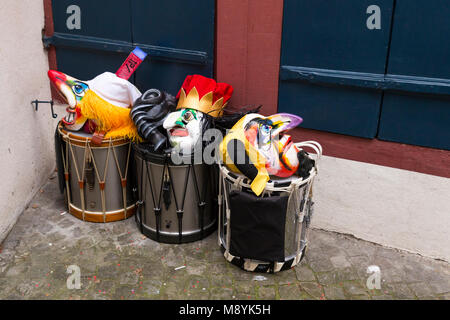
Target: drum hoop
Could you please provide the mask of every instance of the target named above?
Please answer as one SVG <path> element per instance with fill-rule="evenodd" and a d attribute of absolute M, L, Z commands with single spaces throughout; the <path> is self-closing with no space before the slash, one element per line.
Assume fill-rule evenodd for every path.
<path fill-rule="evenodd" d="M 292 190 L 293 185 L 299 188 L 304 186 L 314 179 L 318 172 L 318 163 L 322 155 L 322 147 L 318 142 L 314 141 L 303 141 L 305 142 L 294 143 L 295 146 L 299 148 L 306 147 L 312 148 L 315 152 L 315 166 L 311 170 L 308 177 L 304 180 L 301 176 L 288 182 L 278 182 L 273 180 L 269 180 L 266 185 L 264 191 L 275 192 L 279 192 Z M 250 179 L 240 173 L 236 173 L 229 170 L 219 159 L 218 164 L 220 170 L 224 176 L 224 179 L 233 184 L 238 185 L 245 188 L 251 189 L 251 183 Z"/>
<path fill-rule="evenodd" d="M 70 132 L 64 129 L 60 123 L 58 126 L 58 130 L 65 142 L 68 142 L 68 139 L 74 145 L 78 146 L 85 147 L 87 141 L 91 146 L 91 148 L 109 148 L 112 143 L 113 147 L 114 146 L 124 145 L 130 143 L 130 141 L 124 138 L 105 139 L 101 144 L 97 145 L 90 144 L 92 137 L 85 137 L 75 134 L 77 133 Z M 111 139 L 111 144 L 110 143 Z"/>
<path fill-rule="evenodd" d="M 223 243 L 219 243 L 222 252 L 226 260 L 234 265 L 235 265 L 243 270 L 253 272 L 275 273 L 289 269 L 294 267 L 304 258 L 304 254 L 308 244 L 305 244 L 302 250 L 297 254 L 286 257 L 284 261 L 271 261 L 273 262 L 262 261 L 246 258 L 244 258 L 232 255 L 226 248 Z"/>
<path fill-rule="evenodd" d="M 276 186 L 277 181 L 269 180 L 265 187 L 264 191 L 269 191 L 274 192 L 278 191 L 280 192 L 284 191 L 288 191 L 295 185 L 299 187 L 299 188 L 307 185 L 310 181 L 314 179 L 318 171 L 315 168 L 311 169 L 309 177 L 305 179 L 298 177 L 294 179 L 287 184 L 289 182 L 282 183 L 281 182 L 282 186 Z M 232 172 L 223 165 L 219 163 L 219 167 L 224 177 L 228 182 L 233 184 L 237 184 L 241 187 L 251 189 L 251 183 L 250 179 L 243 175 L 239 173 Z M 237 176 L 236 178 L 231 175 Z"/>
<path fill-rule="evenodd" d="M 160 165 L 168 165 L 172 167 L 180 167 L 184 166 L 187 167 L 191 165 L 202 165 L 206 163 L 200 162 L 195 162 L 195 158 L 194 154 L 188 156 L 184 156 L 184 159 L 190 159 L 190 162 L 186 163 L 185 162 L 178 164 L 172 161 L 171 153 L 169 152 L 160 153 L 147 150 L 138 143 L 132 142 L 132 147 L 136 154 L 145 161 Z"/>

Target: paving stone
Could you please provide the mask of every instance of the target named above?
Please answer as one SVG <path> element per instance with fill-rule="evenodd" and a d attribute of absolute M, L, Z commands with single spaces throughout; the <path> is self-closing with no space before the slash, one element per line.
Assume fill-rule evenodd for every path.
<path fill-rule="evenodd" d="M 231 288 L 233 285 L 233 278 L 230 276 L 226 274 L 221 274 L 223 275 L 214 275 L 209 277 L 211 285 L 211 287 Z"/>
<path fill-rule="evenodd" d="M 438 296 L 439 298 L 443 300 L 450 300 L 450 293 L 445 293 L 447 294 L 439 295 Z"/>
<path fill-rule="evenodd" d="M 158 280 L 154 279 L 156 280 L 145 280 L 140 282 L 139 284 L 139 288 L 141 288 L 148 296 L 153 298 L 154 297 L 158 296 L 160 294 L 162 285 L 162 281 Z"/>
<path fill-rule="evenodd" d="M 298 285 L 296 284 L 290 284 L 292 285 L 287 285 L 279 286 L 278 289 L 280 299 L 285 300 L 298 300 L 300 296 L 300 289 Z"/>
<path fill-rule="evenodd" d="M 351 296 L 367 295 L 367 291 L 368 289 L 366 288 L 358 282 L 356 281 L 352 281 L 350 282 L 345 282 L 343 285 L 344 290 Z"/>
<path fill-rule="evenodd" d="M 313 258 L 308 258 L 307 260 L 308 264 L 312 269 L 315 272 L 326 272 L 334 270 L 334 267 L 327 255 L 322 255 L 320 256 L 316 256 Z M 316 255 L 318 254 L 317 252 Z"/>
<path fill-rule="evenodd" d="M 316 273 L 316 276 L 320 284 L 325 285 L 335 284 L 340 282 L 354 280 L 358 280 L 359 278 L 356 273 L 352 269 L 348 268 L 337 270 L 330 272 L 320 273 Z"/>
<path fill-rule="evenodd" d="M 412 283 L 407 286 L 412 290 L 415 295 L 416 296 L 420 298 L 421 297 L 426 297 L 431 296 L 436 293 L 434 290 L 429 287 L 427 283 Z"/>
<path fill-rule="evenodd" d="M 346 268 L 351 266 L 350 262 L 349 262 L 345 256 L 346 255 L 339 255 L 337 256 L 333 256 L 330 258 L 331 262 L 335 268 Z"/>
<path fill-rule="evenodd" d="M 312 270 L 305 264 L 300 264 L 295 267 L 295 270 L 298 281 L 306 282 L 307 281 L 316 281 L 315 275 L 314 274 Z"/>
<path fill-rule="evenodd" d="M 218 300 L 232 300 L 233 298 L 233 289 L 229 288 L 212 288 L 210 292 L 209 299 Z"/>
<path fill-rule="evenodd" d="M 404 283 L 396 283 L 394 284 L 386 284 L 385 287 L 396 299 L 403 299 L 401 300 L 410 299 L 415 299 L 416 297 L 411 289 Z"/>
<path fill-rule="evenodd" d="M 262 286 L 258 288 L 258 297 L 259 299 L 270 300 L 274 300 L 276 297 L 276 288 L 273 286 Z"/>
<path fill-rule="evenodd" d="M 431 288 L 434 293 L 441 294 L 450 292 L 450 280 L 448 277 L 447 279 L 440 281 L 433 281 L 427 282 L 428 284 Z"/>
<path fill-rule="evenodd" d="M 343 288 L 339 286 L 324 286 L 323 289 L 324 289 L 325 297 L 330 300 L 341 300 L 346 299 L 346 297 L 344 293 Z"/>
<path fill-rule="evenodd" d="M 301 282 L 300 284 L 300 288 L 313 298 L 318 299 L 323 298 L 325 295 L 323 291 L 323 287 L 319 284 L 318 283 L 306 282 Z"/>

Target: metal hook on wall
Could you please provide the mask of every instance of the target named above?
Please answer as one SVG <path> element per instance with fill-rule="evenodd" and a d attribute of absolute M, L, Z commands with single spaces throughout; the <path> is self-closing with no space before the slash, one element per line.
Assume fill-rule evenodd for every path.
<path fill-rule="evenodd" d="M 34 108 L 35 106 L 35 111 L 38 111 L 38 107 L 39 103 L 49 103 L 51 107 L 51 111 L 52 115 L 53 118 L 57 118 L 57 115 L 54 111 L 53 107 L 54 103 L 53 100 L 47 101 L 42 101 L 35 99 L 37 100 L 31 101 L 31 104 Z"/>

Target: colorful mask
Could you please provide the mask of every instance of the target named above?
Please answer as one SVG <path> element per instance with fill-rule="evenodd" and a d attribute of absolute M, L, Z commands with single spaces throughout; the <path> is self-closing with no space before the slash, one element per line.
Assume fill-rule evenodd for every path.
<path fill-rule="evenodd" d="M 183 108 L 181 109 L 170 113 L 164 122 L 163 126 L 167 131 L 170 143 L 173 147 L 182 146 L 183 150 L 192 150 L 199 139 L 202 131 L 204 114 L 200 111 L 188 108 Z"/>
<path fill-rule="evenodd" d="M 297 126 L 302 122 L 302 118 L 291 114 L 281 113 L 267 117 L 257 114 L 248 114 L 239 120 L 225 137 L 220 146 L 220 150 L 224 162 L 232 171 L 243 174 L 252 180 L 251 188 L 256 195 L 260 195 L 269 179 L 269 175 L 281 177 L 288 177 L 296 173 L 299 168 L 299 151 L 285 131 L 289 130 Z"/>
<path fill-rule="evenodd" d="M 135 100 L 142 95 L 134 85 L 112 73 L 108 72 L 103 73 L 91 80 L 87 81 L 81 81 L 65 74 L 54 70 L 49 70 L 48 75 L 52 83 L 63 97 L 68 103 L 67 114 L 62 120 L 67 129 L 74 131 L 80 130 L 85 124 L 88 119 L 93 120 L 100 131 L 106 131 L 105 137 L 125 137 L 133 139 L 138 139 L 136 129 L 129 115 L 131 106 Z"/>
<path fill-rule="evenodd" d="M 225 83 L 217 83 L 215 80 L 198 75 L 189 75 L 185 80 L 176 98 L 178 99 L 177 110 L 169 114 L 162 126 L 167 130 L 170 144 L 174 147 L 178 147 L 185 152 L 192 151 L 195 145 L 199 142 L 204 126 L 204 122 L 207 116 L 218 117 L 222 115 L 223 109 L 231 97 L 233 90 L 231 86 Z"/>

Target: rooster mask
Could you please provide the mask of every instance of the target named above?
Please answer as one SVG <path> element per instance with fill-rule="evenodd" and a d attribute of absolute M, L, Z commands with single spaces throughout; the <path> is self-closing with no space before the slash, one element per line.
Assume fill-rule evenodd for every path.
<path fill-rule="evenodd" d="M 253 113 L 245 116 L 238 121 L 224 138 L 220 145 L 220 151 L 222 155 L 222 159 L 227 167 L 235 172 L 243 174 L 252 180 L 251 188 L 255 194 L 259 196 L 264 189 L 266 184 L 269 180 L 269 175 L 280 177 L 288 177 L 296 173 L 303 177 L 305 168 L 300 168 L 300 164 L 309 167 L 306 173 L 307 175 L 314 164 L 310 161 L 305 161 L 306 153 L 298 149 L 292 141 L 290 135 L 285 134 L 285 132 L 297 126 L 302 122 L 302 118 L 291 114 L 281 113 L 266 117 Z"/>
<path fill-rule="evenodd" d="M 129 115 L 131 106 L 135 100 L 141 96 L 140 91 L 132 84 L 128 81 L 118 77 L 114 74 L 109 72 L 104 72 L 93 79 L 86 81 L 82 81 L 55 70 L 49 70 L 48 75 L 52 83 L 68 104 L 67 114 L 62 120 L 66 128 L 73 131 L 77 131 L 83 128 L 88 120 L 92 120 L 99 131 L 106 131 L 105 137 L 116 138 L 129 138 L 135 140 L 139 139 L 136 129 Z"/>

